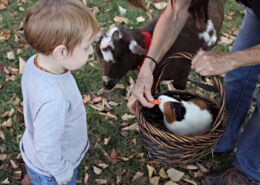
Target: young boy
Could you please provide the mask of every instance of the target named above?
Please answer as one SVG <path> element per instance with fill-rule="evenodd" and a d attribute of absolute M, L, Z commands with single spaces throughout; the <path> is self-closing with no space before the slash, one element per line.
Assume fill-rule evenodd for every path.
<path fill-rule="evenodd" d="M 22 88 L 24 112 L 24 116 L 26 128 L 20 143 L 20 148 L 27 171 L 33 185 L 47 185 L 76 184 L 77 168 L 89 147 L 86 120 L 86 114 L 81 95 L 74 79 L 70 71 L 78 69 L 85 65 L 92 50 L 91 45 L 99 28 L 96 20 L 91 14 L 87 7 L 80 0 L 41 0 L 27 12 L 24 28 L 25 37 L 28 42 L 38 53 L 31 57 L 27 62 L 25 70 L 22 79 Z"/>

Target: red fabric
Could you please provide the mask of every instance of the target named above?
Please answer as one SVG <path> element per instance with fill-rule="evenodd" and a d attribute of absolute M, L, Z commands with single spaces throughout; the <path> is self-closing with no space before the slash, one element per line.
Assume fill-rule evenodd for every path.
<path fill-rule="evenodd" d="M 149 32 L 142 32 L 143 38 L 144 36 L 145 44 L 145 49 L 147 49 L 147 53 L 149 49 L 151 44 L 152 36 Z M 142 61 L 137 67 L 138 71 L 140 69 L 143 63 L 145 58 L 142 60 Z M 145 57 L 147 54 L 146 52 Z"/>

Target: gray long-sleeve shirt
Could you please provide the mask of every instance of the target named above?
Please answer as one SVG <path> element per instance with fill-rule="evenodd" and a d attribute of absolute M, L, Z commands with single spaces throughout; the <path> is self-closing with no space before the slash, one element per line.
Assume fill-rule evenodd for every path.
<path fill-rule="evenodd" d="M 28 167 L 41 174 L 48 176 L 54 176 L 57 182 L 61 182 L 72 175 L 73 171 L 79 164 L 88 148 L 88 139 L 86 119 L 86 113 L 82 98 L 75 81 L 70 71 L 63 74 L 57 75 L 44 72 L 37 68 L 34 63 L 35 56 L 32 56 L 27 62 L 22 78 L 22 87 L 24 115 L 25 124 L 26 128 L 20 143 L 20 148 L 23 159 Z"/>

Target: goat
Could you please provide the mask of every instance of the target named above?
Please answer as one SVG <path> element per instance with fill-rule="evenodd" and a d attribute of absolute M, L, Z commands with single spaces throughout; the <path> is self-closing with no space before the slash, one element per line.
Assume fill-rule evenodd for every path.
<path fill-rule="evenodd" d="M 157 20 L 150 22 L 147 26 L 142 29 L 134 29 L 113 27 L 101 35 L 96 45 L 96 50 L 102 64 L 103 70 L 103 87 L 108 90 L 112 89 L 121 78 L 130 70 L 138 69 L 142 63 L 149 46 L 149 39 L 146 38 L 153 34 L 153 33 Z M 218 40 L 223 20 L 224 13 L 223 6 L 223 0 L 210 0 L 209 2 L 208 11 L 209 17 L 206 23 L 199 28 L 192 17 L 188 19 L 184 27 L 175 42 L 167 52 L 159 63 L 159 64 L 166 59 L 176 53 L 180 52 L 197 53 L 200 49 L 207 50 L 212 49 Z M 185 89 L 188 76 L 190 72 L 191 60 L 183 58 L 177 58 L 172 60 L 165 69 L 161 77 L 161 80 L 173 80 L 173 86 L 177 89 Z M 161 71 L 155 70 L 153 74 L 156 80 L 159 76 Z"/>

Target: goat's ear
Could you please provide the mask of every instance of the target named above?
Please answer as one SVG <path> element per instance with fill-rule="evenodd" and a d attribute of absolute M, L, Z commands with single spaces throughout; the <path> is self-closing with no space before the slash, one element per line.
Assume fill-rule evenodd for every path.
<path fill-rule="evenodd" d="M 112 35 L 112 40 L 114 40 L 118 41 L 121 37 L 121 36 L 118 30 L 114 31 L 114 33 Z"/>
<path fill-rule="evenodd" d="M 132 40 L 129 44 L 129 50 L 134 54 L 143 55 L 147 53 L 147 50 L 142 47 L 134 40 Z"/>

